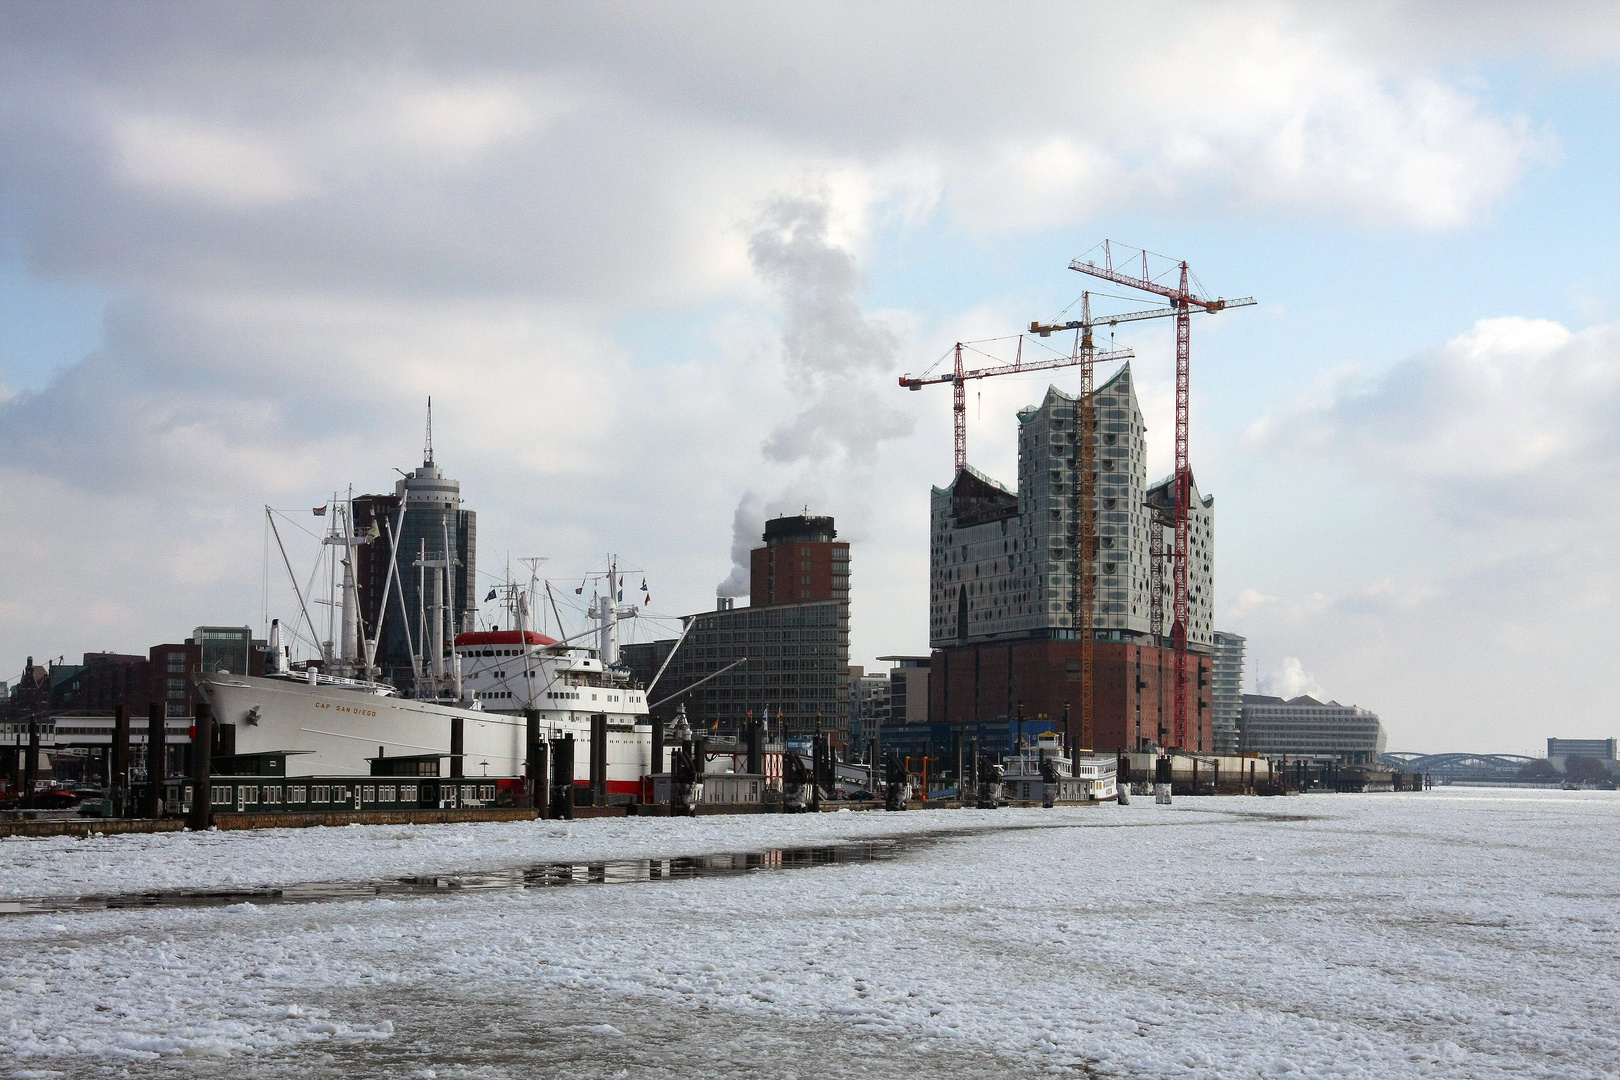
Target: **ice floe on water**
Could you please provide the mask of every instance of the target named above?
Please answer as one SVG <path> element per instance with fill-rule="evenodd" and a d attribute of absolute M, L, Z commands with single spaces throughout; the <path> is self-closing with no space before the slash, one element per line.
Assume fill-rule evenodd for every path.
<path fill-rule="evenodd" d="M 0 881 L 10 897 L 481 870 L 543 860 L 661 857 L 920 833 L 940 835 L 895 860 L 687 881 L 276 906 L 119 910 L 0 918 L 0 1061 L 53 1076 L 118 1073 L 301 1075 L 316 1068 L 346 1075 L 633 1076 L 953 1076 L 1070 1074 L 1097 1077 L 1598 1077 L 1619 1075 L 1620 799 L 1611 794 L 1447 790 L 1428 794 L 1199 799 L 1075 810 L 832 815 L 319 830 L 0 844 Z"/>

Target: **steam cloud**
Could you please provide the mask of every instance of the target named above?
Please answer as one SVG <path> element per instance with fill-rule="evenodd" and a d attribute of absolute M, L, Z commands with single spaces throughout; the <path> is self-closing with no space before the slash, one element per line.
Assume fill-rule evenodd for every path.
<path fill-rule="evenodd" d="M 1289 699 L 1305 694 L 1320 699 L 1325 696 L 1321 687 L 1303 668 L 1300 660 L 1296 657 L 1285 657 L 1281 668 L 1258 680 L 1260 692 L 1264 694 Z"/>
<path fill-rule="evenodd" d="M 855 297 L 864 280 L 851 253 L 828 240 L 830 208 L 826 194 L 776 198 L 768 205 L 749 241 L 750 260 L 757 276 L 777 291 L 785 313 L 783 340 L 785 374 L 804 406 L 795 417 L 776 427 L 762 444 L 762 455 L 772 463 L 803 466 L 801 476 L 772 498 L 746 492 L 735 511 L 731 574 L 717 587 L 718 596 L 745 596 L 749 589 L 749 552 L 759 544 L 766 516 L 801 510 L 805 504 L 822 502 L 830 480 L 870 470 L 880 442 L 909 435 L 915 427 L 909 415 L 883 404 L 881 380 L 894 370 L 899 341 L 890 329 L 867 318 Z M 852 482 L 837 485 L 847 491 L 857 485 Z"/>

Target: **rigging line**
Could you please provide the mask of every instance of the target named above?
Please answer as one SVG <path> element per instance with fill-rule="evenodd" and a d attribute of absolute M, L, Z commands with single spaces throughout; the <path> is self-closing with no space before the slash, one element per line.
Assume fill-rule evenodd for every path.
<path fill-rule="evenodd" d="M 422 669 L 415 644 L 412 639 L 409 614 L 403 592 L 403 574 L 390 573 L 393 580 L 393 589 L 398 598 L 401 622 L 412 667 L 413 683 L 419 683 L 423 677 Z M 397 560 L 398 541 L 395 537 L 393 526 L 384 515 L 383 522 L 387 529 L 391 548 L 396 552 L 392 559 Z M 399 536 L 403 536 L 403 520 L 406 504 L 402 502 L 400 516 L 401 530 Z M 386 594 L 381 598 L 381 607 L 386 608 L 388 598 Z"/>
<path fill-rule="evenodd" d="M 378 604 L 376 624 L 373 631 L 373 636 L 362 648 L 369 675 L 375 664 L 377 647 L 382 641 L 382 628 L 386 621 L 389 594 L 396 574 L 398 550 L 398 540 L 394 538 L 393 528 L 389 528 L 390 557 L 382 595 Z M 407 509 L 407 502 L 402 499 L 399 513 L 400 535 L 402 535 L 403 520 Z M 358 577 L 356 583 L 356 604 L 358 608 Z M 386 526 L 388 522 L 386 512 L 381 515 Z M 374 513 L 372 525 L 375 530 L 376 515 Z M 402 623 L 408 621 L 402 614 Z"/>
<path fill-rule="evenodd" d="M 546 580 L 545 584 L 547 595 L 552 607 L 553 613 L 558 623 L 558 632 L 560 636 L 564 633 L 564 625 L 557 607 L 555 597 L 551 588 L 550 580 Z"/>
<path fill-rule="evenodd" d="M 295 622 L 287 628 L 287 632 L 291 640 L 292 644 L 308 644 L 318 653 L 319 649 L 318 643 L 307 642 L 305 636 L 299 628 L 299 624 Z"/>
<path fill-rule="evenodd" d="M 282 517 L 287 523 L 303 532 L 311 538 L 319 541 L 324 539 L 323 535 L 314 533 L 309 530 L 300 524 L 289 512 L 272 508 L 267 506 L 266 509 L 268 512 Z"/>
<path fill-rule="evenodd" d="M 303 599 L 303 594 L 298 592 L 298 587 L 284 547 L 273 519 L 267 513 L 267 518 L 270 522 L 271 529 L 274 534 L 292 583 L 298 596 L 300 608 L 313 635 L 318 639 L 319 635 L 310 617 Z"/>
<path fill-rule="evenodd" d="M 268 608 L 269 579 L 270 575 L 269 540 L 270 542 L 268 523 L 263 529 L 263 556 L 261 610 L 261 633 L 268 640 L 268 627 L 269 623 Z"/>
<path fill-rule="evenodd" d="M 1077 304 L 1082 302 L 1087 292 L 1094 298 L 1103 297 L 1119 300 L 1126 303 L 1139 304 L 1144 300 L 1139 296 L 1127 296 L 1093 289 L 1094 290 L 1086 290 L 1069 305 L 1062 309 L 1064 313 L 1068 312 Z M 1093 316 L 1094 321 L 1102 321 L 1107 316 Z"/>

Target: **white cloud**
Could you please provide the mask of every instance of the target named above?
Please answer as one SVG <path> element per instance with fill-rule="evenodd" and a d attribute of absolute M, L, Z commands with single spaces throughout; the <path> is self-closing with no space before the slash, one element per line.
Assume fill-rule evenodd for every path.
<path fill-rule="evenodd" d="M 139 116 L 124 118 L 115 125 L 111 134 L 117 170 L 125 182 L 163 195 L 192 196 L 226 207 L 254 207 L 283 204 L 314 194 L 315 183 L 269 141 L 249 132 L 227 130 L 176 116 Z"/>
<path fill-rule="evenodd" d="M 1264 594 L 1252 588 L 1244 588 L 1240 592 L 1236 601 L 1228 610 L 1225 617 L 1229 619 L 1241 619 L 1265 605 L 1274 603 L 1278 600 L 1275 596 Z"/>
<path fill-rule="evenodd" d="M 29 209 L 5 226 L 29 263 L 130 298 L 111 315 L 106 349 L 65 371 L 44 391 L 0 400 L 9 500 L 0 535 L 30 570 L 0 617 L 0 645 L 15 653 L 47 635 L 72 642 L 87 598 L 141 613 L 133 642 L 245 614 L 257 600 L 258 505 L 306 501 L 348 481 L 378 486 L 415 456 L 420 400 L 431 392 L 442 408 L 442 453 L 480 508 L 481 537 L 578 565 L 615 546 L 654 567 L 661 605 L 707 606 L 710 583 L 726 573 L 732 521 L 815 503 L 837 514 L 843 535 L 869 537 L 855 563 L 856 652 L 908 650 L 926 633 L 927 492 L 918 478 L 949 479 L 949 403 L 895 393 L 903 341 L 1023 323 L 1020 296 L 960 311 L 873 311 L 859 284 L 879 234 L 965 227 L 981 235 L 1090 221 L 1100 212 L 1242 214 L 1448 229 L 1481 218 L 1546 150 L 1548 139 L 1427 60 L 1393 61 L 1382 37 L 1323 8 L 1250 3 L 1207 9 L 1135 4 L 1115 7 L 759 9 L 555 6 L 466 12 L 446 7 L 115 6 L 85 21 L 48 8 L 0 35 L 0 200 Z M 809 177 L 826 191 L 813 258 L 774 276 L 749 256 L 760 213 Z M 971 445 L 1010 463 L 1013 437 L 1003 406 L 1028 402 L 1031 383 L 988 388 Z M 1138 381 L 1155 433 L 1149 451 L 1168 460 L 1169 386 Z M 1360 389 L 1345 387 L 1319 416 L 1342 446 Z M 1085 62 L 1031 54 L 1032 26 L 1042 41 L 1086 41 Z M 1579 447 L 1557 442 L 1529 450 L 1555 466 Z M 1254 619 L 1318 602 L 1282 599 L 1249 612 Z M 848 466 L 831 470 L 807 451 L 824 443 Z M 797 345 L 782 354 L 773 320 L 780 311 Z"/>
<path fill-rule="evenodd" d="M 410 92 L 400 96 L 397 105 L 396 123 L 402 137 L 429 147 L 469 156 L 528 134 L 544 119 L 553 119 L 565 111 L 566 106 L 559 102 L 552 103 L 547 117 L 537 116 L 529 101 L 511 88 L 496 85 L 484 87 L 448 87 Z"/>
<path fill-rule="evenodd" d="M 1620 325 L 1605 324 L 1574 333 L 1552 321 L 1508 317 L 1485 319 L 1436 350 L 1398 362 L 1377 375 L 1343 373 L 1316 400 L 1279 411 L 1259 421 L 1247 434 L 1246 446 L 1257 453 L 1287 448 L 1334 460 L 1349 471 L 1401 486 L 1452 520 L 1513 519 L 1529 523 L 1558 521 L 1600 510 L 1584 493 L 1620 480 Z"/>
<path fill-rule="evenodd" d="M 1266 461 L 1265 483 L 1291 493 L 1284 548 L 1308 552 L 1332 587 L 1316 594 L 1284 566 L 1251 566 L 1242 584 L 1246 591 L 1226 615 L 1234 631 L 1248 635 L 1260 671 L 1282 664 L 1280 653 L 1310 650 L 1316 675 L 1336 698 L 1379 710 L 1400 748 L 1533 751 L 1549 726 L 1601 735 L 1614 718 L 1584 672 L 1606 668 L 1608 643 L 1620 629 L 1620 575 L 1605 557 L 1620 519 L 1616 504 L 1601 495 L 1620 482 L 1620 327 L 1612 322 L 1574 331 L 1547 319 L 1487 318 L 1434 349 L 1372 371 L 1337 372 L 1294 405 L 1279 408 L 1248 432 L 1244 445 L 1254 461 Z M 1250 593 L 1275 595 L 1275 603 L 1249 603 Z"/>

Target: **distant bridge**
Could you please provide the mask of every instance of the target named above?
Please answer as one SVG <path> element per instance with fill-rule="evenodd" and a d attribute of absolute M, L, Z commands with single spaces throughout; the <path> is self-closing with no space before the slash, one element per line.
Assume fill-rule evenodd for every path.
<path fill-rule="evenodd" d="M 1539 759 L 1522 755 L 1506 754 L 1450 753 L 1426 754 L 1395 752 L 1382 754 L 1379 760 L 1383 764 L 1405 771 L 1426 773 L 1438 780 L 1510 780 L 1518 778 L 1524 767 Z"/>

